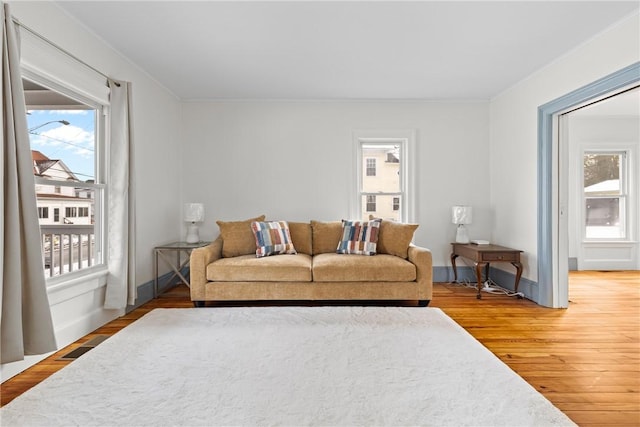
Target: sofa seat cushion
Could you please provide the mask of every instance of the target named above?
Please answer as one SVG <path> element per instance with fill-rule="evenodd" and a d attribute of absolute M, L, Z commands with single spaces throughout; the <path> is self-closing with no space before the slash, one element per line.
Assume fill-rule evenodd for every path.
<path fill-rule="evenodd" d="M 289 281 L 294 282 L 307 281 L 311 281 L 311 256 L 304 254 L 296 254 L 294 255 L 283 255 L 258 258 L 254 255 L 244 255 L 235 257 L 219 259 L 209 264 L 206 269 L 206 276 L 208 281 L 263 281 L 284 282 Z"/>
<path fill-rule="evenodd" d="M 407 282 L 416 280 L 416 269 L 414 264 L 397 256 L 382 254 L 371 256 L 329 253 L 315 255 L 313 259 L 313 280 L 319 282 L 349 282 L 358 281 L 381 282 Z"/>

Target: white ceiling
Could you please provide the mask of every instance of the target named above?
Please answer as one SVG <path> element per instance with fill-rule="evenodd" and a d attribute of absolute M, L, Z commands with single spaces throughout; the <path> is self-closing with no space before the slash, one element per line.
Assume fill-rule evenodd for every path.
<path fill-rule="evenodd" d="M 402 1 L 287 1 L 234 1 L 60 1 L 59 6 L 140 67 L 183 100 L 233 98 L 328 99 L 489 99 L 631 14 L 640 4 L 636 1 L 501 1 L 406 2 Z"/>

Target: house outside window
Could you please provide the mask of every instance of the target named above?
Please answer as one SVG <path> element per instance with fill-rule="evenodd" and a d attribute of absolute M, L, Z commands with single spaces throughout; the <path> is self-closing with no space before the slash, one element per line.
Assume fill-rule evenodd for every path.
<path fill-rule="evenodd" d="M 415 199 L 413 195 L 415 184 L 413 161 L 411 157 L 415 140 L 414 131 L 354 131 L 355 154 L 356 160 L 355 195 L 351 210 L 353 217 L 368 220 L 370 216 L 387 220 L 401 222 L 409 222 L 415 219 Z"/>

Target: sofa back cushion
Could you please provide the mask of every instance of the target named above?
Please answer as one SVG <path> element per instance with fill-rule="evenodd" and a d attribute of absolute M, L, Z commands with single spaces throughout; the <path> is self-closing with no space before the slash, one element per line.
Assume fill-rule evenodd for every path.
<path fill-rule="evenodd" d="M 256 249 L 256 241 L 251 226 L 252 221 L 264 221 L 266 215 L 261 216 L 243 221 L 216 221 L 220 229 L 220 234 L 223 240 L 222 255 L 225 258 L 251 254 L 255 255 Z"/>
<path fill-rule="evenodd" d="M 409 246 L 413 238 L 415 230 L 418 228 L 418 224 L 399 223 L 387 220 L 383 220 L 381 226 L 376 249 L 378 254 L 388 254 L 397 256 L 402 258 L 407 259 Z"/>
<path fill-rule="evenodd" d="M 335 253 L 342 236 L 342 222 L 340 221 L 324 222 L 312 220 L 311 222 L 312 234 L 312 241 L 313 255 L 324 253 Z"/>
<path fill-rule="evenodd" d="M 288 222 L 289 226 L 290 235 L 294 246 L 297 252 L 309 255 L 313 255 L 312 248 L 312 231 L 310 223 L 296 222 Z"/>

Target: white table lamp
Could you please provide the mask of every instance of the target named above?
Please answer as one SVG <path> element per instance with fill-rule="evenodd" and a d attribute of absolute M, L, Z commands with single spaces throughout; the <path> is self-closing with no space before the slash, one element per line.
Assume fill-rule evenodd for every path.
<path fill-rule="evenodd" d="M 191 223 L 187 226 L 187 234 L 185 240 L 188 243 L 196 243 L 200 241 L 199 235 L 199 231 L 197 223 L 204 221 L 204 205 L 201 203 L 185 203 L 184 206 L 183 218 L 185 222 Z"/>
<path fill-rule="evenodd" d="M 472 206 L 452 206 L 452 223 L 457 225 L 456 239 L 456 243 L 468 243 L 470 242 L 467 231 L 465 224 L 471 224 L 472 220 Z"/>

